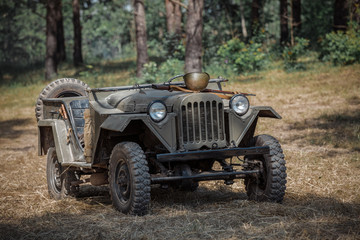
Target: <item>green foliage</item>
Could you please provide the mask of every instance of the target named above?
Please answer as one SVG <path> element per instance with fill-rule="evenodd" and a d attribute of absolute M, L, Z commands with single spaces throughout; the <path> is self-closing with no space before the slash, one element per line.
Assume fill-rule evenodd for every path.
<path fill-rule="evenodd" d="M 164 0 L 152 0 L 150 1 L 144 1 L 145 7 L 146 26 L 147 32 L 147 37 L 148 41 L 159 43 L 163 40 L 166 30 L 166 21 L 165 4 Z M 159 45 L 157 45 L 153 44 L 154 50 L 158 50 L 159 49 Z M 151 47 L 153 46 L 149 46 L 150 51 L 152 50 Z"/>
<path fill-rule="evenodd" d="M 238 75 L 235 66 L 231 64 L 226 64 L 223 62 L 219 62 L 218 60 L 214 59 L 206 65 L 203 66 L 203 71 L 208 73 L 210 76 L 219 77 L 219 76 L 230 79 L 235 77 Z"/>
<path fill-rule="evenodd" d="M 349 30 L 344 33 L 342 32 L 332 32 L 326 35 L 324 40 L 323 40 L 321 45 L 322 47 L 321 55 L 321 59 L 325 61 L 331 61 L 335 65 L 342 65 L 351 64 L 356 62 L 360 62 L 360 27 L 354 24 Z"/>
<path fill-rule="evenodd" d="M 83 11 L 82 22 L 83 29 L 82 33 L 83 41 L 83 53 L 85 59 L 94 61 L 98 60 L 120 58 L 127 54 L 133 54 L 133 51 L 129 53 L 127 45 L 130 41 L 129 25 L 130 27 L 133 17 L 130 11 L 124 8 L 120 8 L 116 5 L 110 2 L 108 3 L 97 3 L 87 10 Z"/>
<path fill-rule="evenodd" d="M 185 58 L 185 46 L 183 42 L 186 39 L 183 39 L 175 34 L 165 34 L 165 36 L 162 42 L 162 44 L 166 51 L 166 57 L 167 59 L 171 59 L 176 58 L 174 59 L 184 60 Z"/>
<path fill-rule="evenodd" d="M 180 60 L 176 59 L 168 59 L 168 60 L 164 62 L 159 66 L 154 62 L 150 62 L 144 65 L 143 72 L 143 76 L 140 78 L 136 78 L 135 80 L 137 84 L 149 83 L 164 82 L 166 81 L 173 76 L 184 73 L 184 62 Z"/>
<path fill-rule="evenodd" d="M 312 47 L 317 47 L 318 40 L 323 36 L 331 31 L 333 26 L 333 19 L 334 13 L 333 15 L 334 0 L 328 0 L 316 1 L 306 0 L 301 2 L 302 6 L 301 11 L 302 23 L 300 35 L 302 37 L 310 40 Z"/>
<path fill-rule="evenodd" d="M 240 39 L 245 40 L 244 36 L 242 36 L 241 27 L 241 23 L 240 6 L 238 0 L 204 0 L 203 29 L 203 35 L 202 33 L 203 41 L 203 51 L 204 49 L 203 61 L 205 65 L 211 64 L 217 56 L 217 52 L 218 48 L 226 42 L 236 37 Z M 250 28 L 248 19 L 250 19 L 251 15 L 251 8 L 244 7 L 251 4 L 252 0 L 241 0 L 243 4 L 244 8 L 244 14 L 246 19 L 248 33 L 250 33 Z"/>
<path fill-rule="evenodd" d="M 247 44 L 239 39 L 237 38 L 233 38 L 225 44 L 220 47 L 217 53 L 221 58 L 225 64 L 229 64 L 234 66 L 235 70 L 239 73 L 251 72 L 262 69 L 266 63 L 266 55 L 262 48 L 262 44 L 258 42 L 255 42 L 252 40 Z"/>
<path fill-rule="evenodd" d="M 300 63 L 298 62 L 298 58 L 306 53 L 307 48 L 309 45 L 309 40 L 304 38 L 300 38 L 296 37 L 295 40 L 295 45 L 293 46 L 288 46 L 284 47 L 283 51 L 282 56 L 284 60 L 284 66 L 286 70 L 297 70 L 302 69 L 305 67 Z"/>
<path fill-rule="evenodd" d="M 43 4 L 34 4 L 30 2 L 28 6 L 18 1 L 11 1 L 7 0 L 5 1 L 1 1 L 0 6 L 0 64 L 3 65 L 15 64 L 24 66 L 30 64 L 35 63 L 39 61 L 43 61 L 45 52 L 45 36 L 44 32 L 45 26 L 45 21 L 41 16 L 45 17 L 45 8 Z"/>

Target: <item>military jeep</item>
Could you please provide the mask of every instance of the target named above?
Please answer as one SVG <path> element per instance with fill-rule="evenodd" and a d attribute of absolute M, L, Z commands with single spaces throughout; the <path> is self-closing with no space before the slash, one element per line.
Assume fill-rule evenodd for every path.
<path fill-rule="evenodd" d="M 38 155 L 47 155 L 47 179 L 49 196 L 55 199 L 61 199 L 67 196 L 76 196 L 79 192 L 80 185 L 89 182 L 95 186 L 108 185 L 113 205 L 120 212 L 144 216 L 149 210 L 151 186 L 166 188 L 173 188 L 184 191 L 196 191 L 200 181 L 223 180 L 226 185 L 233 184 L 235 179 L 244 179 L 245 187 L 249 199 L 259 201 L 282 202 L 286 187 L 286 170 L 283 152 L 279 143 L 274 137 L 267 135 L 254 136 L 257 122 L 260 117 L 281 119 L 280 115 L 269 106 L 251 106 L 248 99 L 251 94 L 227 91 L 222 88 L 227 79 L 221 78 L 211 79 L 207 73 L 190 73 L 183 75 L 178 75 L 161 84 L 149 84 L 91 89 L 82 81 L 69 78 L 58 79 L 43 89 L 37 101 L 35 110 L 38 123 Z M 172 81 L 182 77 L 183 81 Z"/>

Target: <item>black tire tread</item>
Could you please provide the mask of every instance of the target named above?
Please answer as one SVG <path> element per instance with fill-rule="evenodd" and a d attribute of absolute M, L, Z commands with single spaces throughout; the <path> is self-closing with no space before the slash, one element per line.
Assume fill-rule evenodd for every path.
<path fill-rule="evenodd" d="M 50 155 L 56 154 L 56 151 L 54 147 L 50 147 L 48 150 L 47 155 L 47 175 L 48 192 L 50 197 L 56 200 L 65 199 L 63 198 L 72 197 L 70 196 L 75 197 L 78 195 L 79 191 L 79 187 L 77 186 L 71 186 L 71 182 L 73 181 L 77 181 L 78 179 L 74 171 L 66 169 L 64 171 L 61 175 L 61 188 L 60 192 L 52 188 L 52 186 L 49 181 L 49 177 L 53 177 L 48 175 L 52 173 L 50 173 L 49 170 L 49 164 L 53 164 L 51 159 L 49 159 Z"/>
<path fill-rule="evenodd" d="M 270 167 L 271 183 L 266 191 L 265 195 L 259 198 L 251 192 L 248 188 L 248 179 L 245 180 L 245 185 L 249 199 L 251 200 L 266 201 L 281 203 L 283 200 L 285 193 L 287 180 L 286 179 L 287 176 L 286 171 L 286 163 L 284 157 L 283 151 L 280 144 L 277 139 L 269 135 L 260 135 L 256 136 L 253 140 L 253 145 L 258 146 L 270 146 L 270 154 L 263 156 L 266 158 L 270 158 Z"/>
<path fill-rule="evenodd" d="M 110 157 L 109 169 L 109 173 L 110 195 L 113 202 L 114 207 L 118 210 L 123 212 L 135 215 L 144 215 L 148 213 L 150 200 L 150 177 L 149 170 L 145 155 L 141 147 L 137 143 L 131 142 L 121 142 L 114 147 Z M 132 185 L 134 190 L 134 194 L 129 208 L 125 212 L 116 200 L 117 197 L 113 195 L 112 189 L 113 180 L 116 176 L 114 176 L 115 172 L 110 170 L 116 167 L 118 157 L 119 153 L 123 153 L 127 158 L 130 174 L 133 174 L 133 181 Z"/>
<path fill-rule="evenodd" d="M 80 80 L 72 78 L 62 78 L 54 81 L 47 85 L 41 92 L 38 97 L 36 102 L 35 113 L 37 120 L 38 120 L 42 119 L 43 111 L 43 104 L 42 99 L 47 98 L 55 97 L 56 96 L 51 96 L 53 91 L 58 88 L 60 88 L 66 84 L 70 84 L 74 86 L 77 86 L 84 89 L 85 94 L 86 94 L 85 90 L 89 87 L 88 85 Z"/>

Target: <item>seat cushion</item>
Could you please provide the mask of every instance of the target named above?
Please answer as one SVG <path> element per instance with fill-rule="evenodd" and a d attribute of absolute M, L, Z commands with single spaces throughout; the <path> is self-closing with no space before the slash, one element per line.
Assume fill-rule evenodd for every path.
<path fill-rule="evenodd" d="M 89 100 L 87 99 L 83 99 L 79 100 L 74 100 L 70 102 L 70 105 L 75 126 L 74 126 L 77 136 L 81 136 L 84 132 L 84 126 L 85 122 L 84 117 L 84 111 L 89 108 Z"/>

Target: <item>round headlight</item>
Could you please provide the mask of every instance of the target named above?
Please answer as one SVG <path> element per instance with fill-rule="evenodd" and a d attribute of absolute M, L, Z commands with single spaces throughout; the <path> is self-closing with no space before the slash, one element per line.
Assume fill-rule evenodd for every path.
<path fill-rule="evenodd" d="M 166 116 L 167 112 L 166 113 L 166 108 L 165 104 L 160 101 L 156 101 L 152 103 L 151 103 L 148 108 L 148 113 L 153 121 L 158 122 L 162 121 Z"/>
<path fill-rule="evenodd" d="M 238 115 L 243 115 L 248 112 L 249 106 L 250 106 L 249 101 L 247 97 L 243 95 L 235 95 L 231 98 L 230 103 L 230 105 L 231 109 L 235 111 Z"/>

